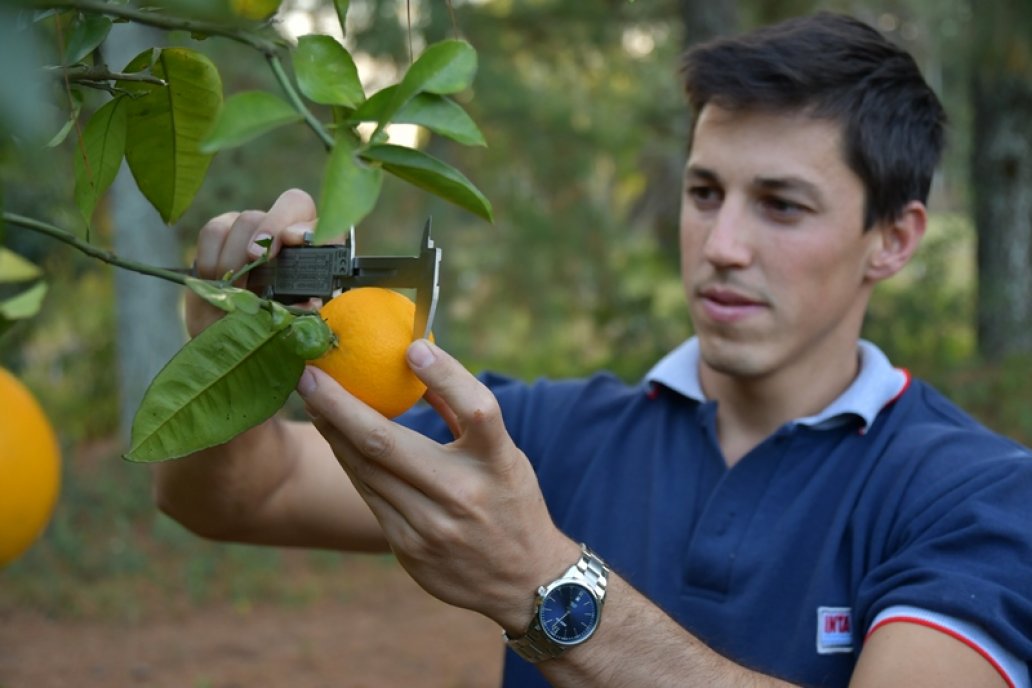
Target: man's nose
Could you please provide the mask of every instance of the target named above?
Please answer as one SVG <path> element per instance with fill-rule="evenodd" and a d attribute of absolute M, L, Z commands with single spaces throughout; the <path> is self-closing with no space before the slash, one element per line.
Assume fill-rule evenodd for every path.
<path fill-rule="evenodd" d="M 710 227 L 704 247 L 704 258 L 717 268 L 732 268 L 748 266 L 752 258 L 751 231 L 746 211 L 738 204 L 725 202 L 716 214 Z"/>

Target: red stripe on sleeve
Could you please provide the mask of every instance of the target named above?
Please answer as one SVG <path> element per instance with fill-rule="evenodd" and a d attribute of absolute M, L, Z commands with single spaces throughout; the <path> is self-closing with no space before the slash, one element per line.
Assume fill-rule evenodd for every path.
<path fill-rule="evenodd" d="M 922 618 L 905 616 L 898 616 L 884 619 L 871 628 L 865 636 L 865 640 L 880 628 L 891 623 L 898 622 L 912 623 L 933 629 L 943 633 L 961 642 L 975 651 L 991 664 L 991 665 L 1003 679 L 1009 688 L 1016 688 L 1015 684 L 1005 670 L 990 653 L 969 638 L 949 628 Z"/>

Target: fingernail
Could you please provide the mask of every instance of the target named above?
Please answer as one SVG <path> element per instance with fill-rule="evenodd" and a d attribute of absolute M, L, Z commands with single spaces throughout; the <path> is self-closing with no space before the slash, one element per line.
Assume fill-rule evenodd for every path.
<path fill-rule="evenodd" d="M 310 368 L 306 366 L 303 373 L 296 386 L 297 392 L 303 397 L 311 393 L 316 389 L 317 383 L 315 375 Z"/>
<path fill-rule="evenodd" d="M 263 255 L 266 251 L 266 247 L 262 246 L 259 242 L 271 239 L 271 235 L 267 233 L 262 233 L 256 236 L 248 248 L 249 255 L 253 258 L 257 258 Z"/>
<path fill-rule="evenodd" d="M 420 369 L 428 366 L 433 363 L 436 356 L 426 340 L 420 339 L 410 345 L 407 352 L 409 362 L 412 368 Z"/>

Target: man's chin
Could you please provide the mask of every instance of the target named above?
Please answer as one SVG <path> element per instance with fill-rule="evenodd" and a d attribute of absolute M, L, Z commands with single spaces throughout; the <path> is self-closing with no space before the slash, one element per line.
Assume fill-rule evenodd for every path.
<path fill-rule="evenodd" d="M 751 378 L 760 377 L 769 371 L 760 346 L 754 343 L 733 341 L 724 338 L 710 339 L 700 335 L 700 357 L 703 364 L 715 372 L 727 376 L 739 378 Z"/>

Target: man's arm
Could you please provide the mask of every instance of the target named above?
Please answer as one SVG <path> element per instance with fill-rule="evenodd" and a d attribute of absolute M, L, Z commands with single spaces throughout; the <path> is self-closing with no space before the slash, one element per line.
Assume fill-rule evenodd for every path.
<path fill-rule="evenodd" d="M 155 499 L 160 509 L 198 535 L 217 540 L 276 546 L 293 546 L 356 551 L 386 551 L 387 546 L 377 522 L 340 467 L 322 436 L 309 424 L 274 418 L 223 445 L 174 461 L 164 462 L 155 466 Z"/>
<path fill-rule="evenodd" d="M 450 425 L 456 440 L 444 446 L 387 420 L 355 399 L 319 370 L 307 369 L 298 386 L 323 436 L 384 529 L 384 534 L 405 569 L 423 588 L 445 602 L 487 615 L 513 636 L 520 636 L 530 623 L 535 589 L 563 572 L 580 554 L 579 546 L 560 532 L 551 521 L 530 463 L 507 434 L 494 396 L 457 362 L 431 343 L 420 341 L 408 348 L 409 364 L 430 389 L 429 400 Z M 538 665 L 547 678 L 558 687 L 703 686 L 707 688 L 790 685 L 735 664 L 708 648 L 615 574 L 607 590 L 606 604 L 600 629 L 588 643 Z M 862 688 L 890 686 L 1001 686 L 1000 678 L 986 660 L 951 637 L 928 637 L 934 630 L 902 627 L 877 631 L 863 652 L 853 685 Z M 943 674 L 955 683 L 943 683 Z"/>
<path fill-rule="evenodd" d="M 326 443 L 310 423 L 296 423 L 274 418 L 222 445 L 179 460 L 162 463 L 155 467 L 155 498 L 161 509 L 196 533 L 210 538 L 259 544 L 381 551 L 387 547 L 374 518 L 347 478 Z M 217 278 L 259 257 L 266 250 L 255 241 L 271 238 L 270 255 L 275 255 L 283 245 L 301 245 L 305 233 L 313 228 L 316 216 L 315 202 L 303 191 L 290 190 L 282 194 L 267 212 L 255 211 L 222 214 L 208 222 L 199 232 L 195 265 L 199 277 Z M 186 327 L 194 337 L 223 314 L 188 292 L 186 304 Z"/>
<path fill-rule="evenodd" d="M 539 668 L 554 686 L 567 688 L 578 687 L 606 688 L 620 686 L 641 686 L 679 688 L 694 686 L 741 688 L 785 687 L 791 684 L 749 670 L 719 655 L 686 631 L 619 578 L 615 577 L 608 592 L 603 622 L 592 640 L 556 659 L 540 663 Z M 866 641 L 850 683 L 853 688 L 1013 688 L 984 656 L 960 640 L 938 630 L 911 623 L 893 623 L 880 628 Z"/>

